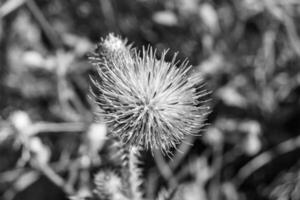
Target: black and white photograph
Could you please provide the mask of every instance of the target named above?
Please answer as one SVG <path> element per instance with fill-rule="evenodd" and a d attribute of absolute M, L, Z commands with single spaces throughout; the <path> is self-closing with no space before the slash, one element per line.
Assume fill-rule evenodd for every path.
<path fill-rule="evenodd" d="M 300 200 L 300 0 L 75 0 L 0 0 L 0 200 Z"/>

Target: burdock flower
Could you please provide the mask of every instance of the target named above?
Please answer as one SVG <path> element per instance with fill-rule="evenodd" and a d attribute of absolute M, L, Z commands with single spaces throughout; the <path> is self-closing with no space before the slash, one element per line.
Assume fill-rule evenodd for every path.
<path fill-rule="evenodd" d="M 164 153 L 168 153 L 171 148 L 176 148 L 177 144 L 181 143 L 186 135 L 196 135 L 203 126 L 203 122 L 207 113 L 207 107 L 201 99 L 208 94 L 202 87 L 203 85 L 200 79 L 196 74 L 190 73 L 192 67 L 186 62 L 179 63 L 174 56 L 171 62 L 165 62 L 166 50 L 160 55 L 160 59 L 156 59 L 156 51 L 151 48 L 145 48 L 140 52 L 133 50 L 129 47 L 120 38 L 111 34 L 102 40 L 98 46 L 97 52 L 90 58 L 97 67 L 99 76 L 93 78 L 92 81 L 97 91 L 94 91 L 95 100 L 102 110 L 99 114 L 104 118 L 113 135 L 118 136 L 122 142 L 131 146 L 141 146 L 149 150 L 159 149 Z M 99 52 L 102 48 L 105 51 Z"/>

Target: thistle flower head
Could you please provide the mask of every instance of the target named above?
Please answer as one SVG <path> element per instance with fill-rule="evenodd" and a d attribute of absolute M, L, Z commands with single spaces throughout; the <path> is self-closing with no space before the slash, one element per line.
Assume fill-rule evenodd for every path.
<path fill-rule="evenodd" d="M 120 176 L 114 171 L 110 169 L 104 169 L 102 170 L 101 170 L 95 175 L 94 180 L 95 187 L 94 192 L 95 196 L 101 199 L 110 199 L 114 200 L 117 199 L 121 199 L 128 200 L 128 199 L 125 195 L 123 189 L 124 191 L 122 180 Z"/>
<path fill-rule="evenodd" d="M 110 41 L 114 41 L 112 47 L 113 51 L 103 53 L 101 59 L 93 64 L 97 66 L 99 77 L 92 80 L 98 91 L 99 95 L 95 95 L 96 102 L 102 110 L 100 114 L 105 120 L 112 133 L 120 137 L 122 142 L 127 143 L 132 146 L 142 146 L 146 149 L 160 149 L 163 153 L 167 153 L 171 148 L 182 142 L 186 135 L 197 134 L 203 125 L 203 122 L 207 112 L 207 108 L 199 99 L 207 94 L 206 90 L 200 89 L 203 85 L 197 76 L 188 74 L 192 67 L 187 62 L 183 62 L 178 66 L 179 63 L 174 56 L 171 62 L 166 62 L 165 59 L 167 51 L 163 52 L 160 59 L 156 59 L 156 51 L 151 48 L 143 48 L 142 52 L 133 51 L 129 48 L 125 47 L 120 42 L 116 42 L 119 38 L 112 39 L 110 35 L 101 42 L 100 46 L 108 46 Z"/>

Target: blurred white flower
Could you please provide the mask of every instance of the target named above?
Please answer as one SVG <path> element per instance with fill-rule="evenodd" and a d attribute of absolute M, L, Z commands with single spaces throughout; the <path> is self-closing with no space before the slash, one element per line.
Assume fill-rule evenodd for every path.
<path fill-rule="evenodd" d="M 41 138 L 34 137 L 32 138 L 30 138 L 29 142 L 28 140 L 28 145 L 29 149 L 33 155 L 36 161 L 40 164 L 47 164 L 50 159 L 51 154 L 49 149 L 44 145 L 40 139 Z"/>

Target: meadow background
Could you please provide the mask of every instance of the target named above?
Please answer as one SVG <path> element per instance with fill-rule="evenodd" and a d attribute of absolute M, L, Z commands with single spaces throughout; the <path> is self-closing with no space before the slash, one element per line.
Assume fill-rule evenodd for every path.
<path fill-rule="evenodd" d="M 98 109 L 89 98 L 89 75 L 96 72 L 87 59 L 87 54 L 94 49 L 99 39 L 112 32 L 121 36 L 138 48 L 150 44 L 160 52 L 165 49 L 170 49 L 167 59 L 171 59 L 173 53 L 179 52 L 179 59 L 188 58 L 199 78 L 203 79 L 211 92 L 210 99 L 211 112 L 207 120 L 207 125 L 199 137 L 187 137 L 192 146 L 183 144 L 178 147 L 183 153 L 177 153 L 172 160 L 161 155 L 152 155 L 148 152 L 143 152 L 141 168 L 143 173 L 145 196 L 151 199 L 155 197 L 162 187 L 177 184 L 183 185 L 182 193 L 187 195 L 189 199 L 210 200 L 250 200 L 255 199 L 300 200 L 300 172 L 299 168 L 300 126 L 300 39 L 300 2 L 296 0 L 155 0 L 92 0 L 88 1 L 70 0 L 1 0 L 0 5 L 0 199 L 6 200 L 65 199 L 69 195 L 90 193 L 93 174 L 103 167 L 115 162 L 109 139 L 105 139 L 107 129 L 102 122 L 95 123 L 93 113 Z"/>

